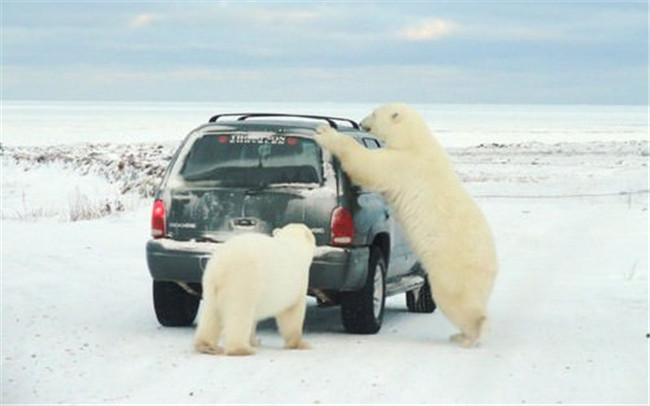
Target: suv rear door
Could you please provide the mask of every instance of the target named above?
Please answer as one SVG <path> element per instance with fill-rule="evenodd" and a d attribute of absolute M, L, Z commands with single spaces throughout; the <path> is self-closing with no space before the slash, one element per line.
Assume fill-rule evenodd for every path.
<path fill-rule="evenodd" d="M 195 139 L 184 155 L 180 156 L 168 183 L 170 206 L 168 218 L 168 234 L 175 240 L 224 241 L 234 234 L 251 231 L 269 233 L 275 228 L 291 222 L 305 223 L 314 231 L 319 244 L 326 244 L 330 210 L 336 203 L 336 187 L 327 187 L 330 180 L 325 179 L 321 151 L 312 139 L 299 135 L 288 135 L 270 131 L 206 131 Z"/>

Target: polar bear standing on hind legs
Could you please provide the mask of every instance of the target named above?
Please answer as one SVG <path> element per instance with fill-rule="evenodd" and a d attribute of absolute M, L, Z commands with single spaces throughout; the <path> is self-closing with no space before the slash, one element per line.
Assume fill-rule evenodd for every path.
<path fill-rule="evenodd" d="M 285 342 L 285 348 L 296 349 L 306 349 L 310 346 L 302 340 L 302 331 L 305 314 L 309 272 L 315 248 L 315 239 L 310 229 L 303 224 L 290 224 L 273 231 L 273 236 L 255 233 L 242 234 L 229 240 L 208 261 L 202 280 L 203 290 L 203 302 L 194 341 L 196 351 L 210 354 L 249 355 L 254 353 L 253 346 L 257 345 L 255 333 L 257 322 L 274 316 L 280 332 Z M 218 346 L 221 336 L 224 340 L 224 349 Z"/>
<path fill-rule="evenodd" d="M 415 110 L 403 104 L 393 104 L 380 107 L 362 121 L 361 126 L 385 142 L 387 147 L 376 150 L 365 149 L 352 139 L 327 126 L 319 128 L 315 141 L 335 155 L 353 182 L 366 189 L 381 192 L 398 218 L 413 249 L 427 273 L 434 299 L 447 318 L 460 329 L 461 333 L 453 335 L 450 339 L 466 347 L 473 347 L 478 342 L 486 316 L 486 306 L 497 271 L 497 261 L 493 238 L 489 227 L 482 213 L 465 189 L 454 170 L 447 154 L 432 135 L 425 122 Z"/>

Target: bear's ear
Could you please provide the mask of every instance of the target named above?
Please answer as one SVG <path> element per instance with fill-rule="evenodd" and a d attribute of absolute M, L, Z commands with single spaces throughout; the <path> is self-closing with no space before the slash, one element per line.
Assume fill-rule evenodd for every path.
<path fill-rule="evenodd" d="M 278 228 L 274 229 L 272 232 L 272 236 L 275 237 L 277 237 L 275 236 L 279 233 L 280 229 Z"/>

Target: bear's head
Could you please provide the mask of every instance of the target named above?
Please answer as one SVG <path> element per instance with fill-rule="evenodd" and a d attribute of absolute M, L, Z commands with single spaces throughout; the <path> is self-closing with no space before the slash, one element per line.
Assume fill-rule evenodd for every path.
<path fill-rule="evenodd" d="M 274 229 L 272 234 L 274 238 L 282 239 L 286 239 L 297 240 L 304 243 L 308 245 L 314 250 L 316 246 L 316 241 L 314 236 L 310 229 L 303 224 L 297 223 L 290 223 L 281 228 Z"/>
<path fill-rule="evenodd" d="M 402 149 L 407 148 L 417 148 L 422 141 L 430 138 L 430 133 L 424 120 L 416 110 L 407 105 L 398 103 L 381 106 L 377 108 L 368 116 L 361 121 L 362 128 L 376 136 L 385 142 L 389 147 Z"/>

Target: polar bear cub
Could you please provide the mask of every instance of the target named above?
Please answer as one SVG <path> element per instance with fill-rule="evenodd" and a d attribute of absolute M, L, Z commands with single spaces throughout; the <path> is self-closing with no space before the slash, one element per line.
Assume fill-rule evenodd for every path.
<path fill-rule="evenodd" d="M 315 238 L 309 228 L 302 224 L 290 224 L 273 231 L 273 236 L 251 233 L 239 235 L 226 242 L 208 261 L 202 280 L 203 290 L 203 303 L 195 337 L 195 347 L 197 351 L 210 354 L 249 355 L 254 353 L 252 346 L 256 345 L 255 330 L 258 321 L 274 316 L 286 348 L 297 349 L 310 348 L 302 338 L 302 331 L 305 314 L 309 271 L 315 248 Z M 218 346 L 221 335 L 223 336 L 224 348 Z"/>
<path fill-rule="evenodd" d="M 410 107 L 400 103 L 379 107 L 361 122 L 363 128 L 385 141 L 386 148 L 371 150 L 365 149 L 352 139 L 328 127 L 319 127 L 316 141 L 338 158 L 343 168 L 353 182 L 364 188 L 382 193 L 400 222 L 413 249 L 427 273 L 434 299 L 447 318 L 461 330 L 450 338 L 466 347 L 474 346 L 478 341 L 486 315 L 486 306 L 497 271 L 497 260 L 492 234 L 483 215 L 458 178 L 447 154 L 432 135 L 420 115 Z"/>

